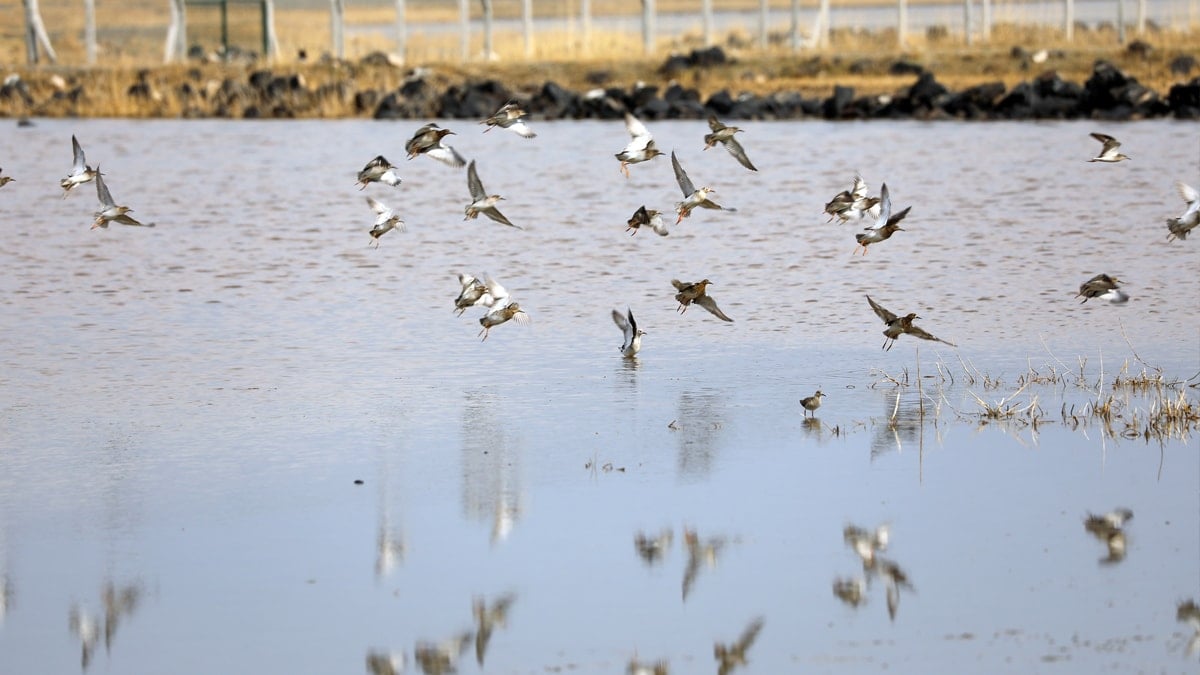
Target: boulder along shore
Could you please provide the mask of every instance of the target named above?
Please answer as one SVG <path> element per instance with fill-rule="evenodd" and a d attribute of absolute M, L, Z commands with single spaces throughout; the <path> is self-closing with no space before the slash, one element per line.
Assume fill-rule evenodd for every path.
<path fill-rule="evenodd" d="M 1049 55 L 1013 47 L 1009 56 L 1019 73 L 1038 73 L 1010 84 L 976 74 L 978 82 L 954 90 L 942 84 L 931 67 L 908 60 L 891 58 L 861 59 L 841 66 L 846 75 L 824 74 L 825 80 L 844 77 L 845 84 L 824 84 L 825 95 L 783 86 L 772 91 L 772 79 L 757 74 L 753 91 L 731 91 L 740 79 L 751 79 L 753 68 L 729 57 L 720 46 L 669 56 L 643 79 L 637 73 L 595 65 L 575 67 L 572 78 L 553 78 L 565 70 L 531 64 L 479 64 L 472 67 L 403 67 L 379 52 L 351 62 L 323 58 L 315 62 L 265 66 L 254 62 L 198 62 L 150 69 L 36 69 L 8 74 L 0 86 L 0 115 L 21 119 L 33 117 L 332 118 L 421 119 L 484 119 L 507 101 L 517 101 L 537 119 L 620 119 L 627 110 L 644 119 L 701 119 L 713 114 L 728 119 L 964 119 L 971 120 L 1200 118 L 1200 77 L 1191 77 L 1197 61 L 1191 55 L 1179 55 L 1162 65 L 1178 80 L 1163 92 L 1149 87 L 1109 59 L 1094 60 L 1090 75 L 1078 81 L 1065 80 L 1053 66 L 1042 68 Z M 792 57 L 786 68 L 817 73 L 837 69 L 838 57 Z M 866 94 L 855 88 L 858 78 L 871 83 Z"/>

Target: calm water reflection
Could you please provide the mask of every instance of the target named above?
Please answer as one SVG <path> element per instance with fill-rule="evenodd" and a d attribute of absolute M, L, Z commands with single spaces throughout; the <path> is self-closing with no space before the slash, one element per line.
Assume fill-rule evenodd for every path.
<path fill-rule="evenodd" d="M 625 234 L 625 219 L 640 203 L 666 210 L 679 196 L 666 159 L 638 165 L 626 181 L 611 156 L 627 141 L 621 122 L 540 123 L 536 142 L 452 124 L 456 149 L 476 161 L 523 231 L 461 219 L 466 174 L 422 158 L 403 164 L 404 185 L 365 191 L 397 207 L 409 226 L 368 248 L 372 214 L 354 187 L 355 171 L 377 153 L 397 159 L 416 122 L 130 122 L 58 120 L 0 135 L 2 166 L 18 179 L 0 192 L 8 229 L 0 265 L 0 672 L 363 672 L 616 672 L 666 661 L 673 672 L 946 671 L 967 662 L 995 671 L 1194 668 L 1196 640 L 1182 603 L 1200 592 L 1200 459 L 1194 434 L 1135 436 L 1164 399 L 1195 388 L 1112 388 L 1151 363 L 1172 383 L 1200 372 L 1200 247 L 1167 241 L 1163 219 L 1179 210 L 1172 182 L 1197 180 L 1195 126 L 1164 121 L 1123 125 L 1115 132 L 1138 159 L 1115 166 L 1088 165 L 1095 124 L 749 123 L 743 141 L 762 171 L 751 175 L 722 153 L 700 153 L 704 122 L 652 123 L 658 143 L 715 186 L 737 213 L 696 213 L 665 237 Z M 905 231 L 852 259 L 854 225 L 825 224 L 820 208 L 858 169 L 875 190 L 886 179 L 898 208 L 913 204 Z M 58 196 L 74 132 L 115 192 L 158 228 L 88 231 L 95 192 Z M 531 314 L 531 325 L 502 324 L 481 344 L 476 311 L 454 316 L 458 271 L 494 273 Z M 923 326 L 959 349 L 904 337 L 887 353 L 866 293 L 896 313 L 918 312 Z M 678 316 L 670 279 L 710 278 L 732 325 L 699 311 Z M 1128 280 L 1129 304 L 1076 303 L 1077 285 L 1101 270 Z M 632 307 L 647 335 L 638 361 L 621 359 L 611 309 Z M 846 524 L 889 525 L 887 547 L 871 564 L 844 539 Z M 1124 507 L 1136 514 L 1115 538 L 1084 529 L 1084 517 Z M 803 420 L 799 398 L 826 392 L 815 419 Z M 1114 413 L 1107 426 L 1087 411 L 1102 404 Z M 807 214 L 788 210 L 794 194 L 812 203 Z M 1022 412 L 988 420 L 985 407 Z"/>

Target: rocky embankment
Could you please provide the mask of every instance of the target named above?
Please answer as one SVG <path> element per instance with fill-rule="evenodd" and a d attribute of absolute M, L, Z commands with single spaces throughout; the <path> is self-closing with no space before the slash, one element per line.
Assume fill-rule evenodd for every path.
<path fill-rule="evenodd" d="M 336 71 L 320 85 L 311 84 L 303 72 L 249 68 L 213 78 L 198 67 L 185 69 L 173 85 L 145 69 L 107 95 L 127 98 L 118 109 L 130 116 L 175 116 L 205 118 L 373 117 L 379 119 L 483 119 L 507 101 L 517 100 L 535 116 L 543 119 L 620 118 L 627 110 L 645 119 L 703 118 L 712 113 L 728 119 L 816 119 L 839 120 L 888 119 L 1058 119 L 1085 118 L 1115 120 L 1163 117 L 1200 119 L 1200 77 L 1172 85 L 1167 93 L 1150 89 L 1107 60 L 1096 61 L 1090 77 L 1082 82 L 1067 81 L 1052 69 L 1010 87 L 998 80 L 951 91 L 920 65 L 898 60 L 886 68 L 889 76 L 912 76 L 912 83 L 890 94 L 859 95 L 852 86 L 835 85 L 827 97 L 810 97 L 783 90 L 768 94 L 734 94 L 724 88 L 705 97 L 696 89 L 679 84 L 692 71 L 724 66 L 730 61 L 718 46 L 668 58 L 659 70 L 666 87 L 644 84 L 627 88 L 601 85 L 587 90 L 571 90 L 551 80 L 516 90 L 495 79 L 462 78 L 454 82 L 425 68 L 409 69 L 395 86 L 375 87 L 363 83 L 383 78 L 362 76 L 381 69 L 396 69 L 380 53 Z M 14 74 L 0 86 L 0 111 L 11 116 L 86 116 L 100 92 L 89 91 L 85 78 L 51 77 L 52 85 L 33 86 Z M 1189 55 L 1170 64 L 1173 71 L 1186 77 L 1196 65 Z"/>

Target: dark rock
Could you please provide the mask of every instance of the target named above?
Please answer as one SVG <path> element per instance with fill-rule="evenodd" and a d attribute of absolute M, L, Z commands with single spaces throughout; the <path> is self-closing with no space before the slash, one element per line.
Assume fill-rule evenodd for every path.
<path fill-rule="evenodd" d="M 677 83 L 672 83 L 666 90 L 663 96 L 664 100 L 674 105 L 685 102 L 699 102 L 699 93 L 697 90 L 683 87 Z"/>
<path fill-rule="evenodd" d="M 622 100 L 616 99 L 600 90 L 596 90 L 579 100 L 571 114 L 576 117 L 599 119 L 619 119 L 623 118 L 628 109 Z"/>
<path fill-rule="evenodd" d="M 925 73 L 925 69 L 920 65 L 909 61 L 901 60 L 893 63 L 889 68 L 888 72 L 892 75 L 920 75 Z"/>
<path fill-rule="evenodd" d="M 937 82 L 933 74 L 926 71 L 921 71 L 915 83 L 909 87 L 907 96 L 914 110 L 919 109 L 927 111 L 941 106 L 947 96 L 948 91 L 945 86 Z"/>
<path fill-rule="evenodd" d="M 1181 119 L 1200 119 L 1200 76 L 1185 84 L 1176 84 L 1171 87 L 1167 99 L 1170 110 L 1174 117 Z"/>
<path fill-rule="evenodd" d="M 375 109 L 379 103 L 380 93 L 376 90 L 364 90 L 356 93 L 354 97 L 354 108 L 356 113 L 362 114 Z"/>
<path fill-rule="evenodd" d="M 727 64 L 729 61 L 724 51 L 720 46 L 715 45 L 704 49 L 697 49 L 692 51 L 689 58 L 690 63 L 693 67 L 704 68 Z"/>
<path fill-rule="evenodd" d="M 1127 85 L 1131 79 L 1114 65 L 1105 61 L 1097 61 L 1094 66 L 1093 74 L 1084 84 L 1085 93 L 1081 102 L 1081 108 L 1086 115 L 1094 111 L 1102 111 L 1115 107 L 1119 102 L 1119 91 Z"/>
<path fill-rule="evenodd" d="M 639 109 L 649 104 L 658 98 L 658 88 L 654 86 L 638 86 L 632 91 L 627 100 L 627 106 L 631 109 Z"/>
<path fill-rule="evenodd" d="M 1142 40 L 1135 40 L 1127 46 L 1127 51 L 1131 56 L 1135 56 L 1144 59 L 1148 58 L 1152 53 L 1154 49 L 1150 44 Z"/>
<path fill-rule="evenodd" d="M 666 101 L 660 98 L 655 97 L 647 101 L 641 105 L 633 109 L 632 113 L 640 119 L 654 120 L 667 118 L 672 110 L 672 106 Z"/>
<path fill-rule="evenodd" d="M 391 58 L 385 53 L 381 51 L 373 51 L 360 59 L 359 63 L 364 66 L 373 67 L 385 67 L 393 65 Z"/>
<path fill-rule="evenodd" d="M 974 86 L 957 93 L 949 95 L 942 107 L 949 115 L 969 119 L 984 119 L 992 116 L 997 106 L 997 102 L 1005 95 L 1005 85 L 1001 82 L 997 81 Z"/>
<path fill-rule="evenodd" d="M 822 111 L 823 116 L 827 119 L 835 120 L 840 119 L 845 119 L 853 116 L 850 106 L 854 99 L 854 88 L 840 85 L 835 85 L 833 94 L 823 102 Z"/>
<path fill-rule="evenodd" d="M 859 75 L 870 73 L 873 69 L 874 65 L 872 61 L 868 59 L 857 59 L 848 66 L 848 73 Z"/>
<path fill-rule="evenodd" d="M 1197 65 L 1195 57 L 1186 54 L 1178 56 L 1171 60 L 1169 67 L 1171 74 L 1178 75 L 1186 77 L 1190 75 Z"/>
<path fill-rule="evenodd" d="M 275 77 L 269 70 L 259 70 L 250 74 L 248 81 L 249 85 L 260 92 L 265 92 L 267 88 Z"/>
<path fill-rule="evenodd" d="M 585 81 L 595 86 L 602 86 L 608 83 L 612 77 L 611 71 L 605 70 L 600 70 L 596 71 L 591 71 L 585 74 Z"/>
<path fill-rule="evenodd" d="M 1036 95 L 1032 84 L 1028 82 L 1021 82 L 1014 86 L 995 106 L 996 113 L 1005 119 L 1022 120 L 1031 118 L 1033 114 L 1033 108 Z"/>
<path fill-rule="evenodd" d="M 705 103 L 704 107 L 719 117 L 728 115 L 732 109 L 734 104 L 733 98 L 727 90 L 723 89 L 711 95 Z"/>
<path fill-rule="evenodd" d="M 658 70 L 659 73 L 665 77 L 675 77 L 686 70 L 692 65 L 687 55 L 673 54 L 668 56 Z"/>
<path fill-rule="evenodd" d="M 580 97 L 575 93 L 569 91 L 552 81 L 547 81 L 531 102 L 531 109 L 539 112 L 548 119 L 558 119 L 574 115 L 579 106 Z"/>

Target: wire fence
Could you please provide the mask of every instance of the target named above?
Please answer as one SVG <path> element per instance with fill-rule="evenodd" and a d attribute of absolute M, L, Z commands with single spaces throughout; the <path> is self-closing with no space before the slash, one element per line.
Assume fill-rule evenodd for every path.
<path fill-rule="evenodd" d="M 296 0 L 292 2 L 257 0 L 0 0 L 0 64 L 13 66 L 34 60 L 69 65 L 148 65 L 190 57 L 221 58 L 252 55 L 286 61 L 332 56 L 352 59 L 379 52 L 409 63 L 481 60 L 617 59 L 718 44 L 747 50 L 790 51 L 836 48 L 840 35 L 871 33 L 888 48 L 918 47 L 930 41 L 989 42 L 1000 28 L 1027 27 L 1056 32 L 1066 42 L 1083 32 L 1117 43 L 1148 31 L 1191 32 L 1200 22 L 1200 0 L 727 0 Z M 31 54 L 27 6 L 32 3 L 43 22 L 46 47 Z"/>

